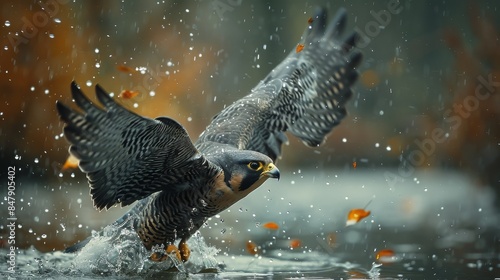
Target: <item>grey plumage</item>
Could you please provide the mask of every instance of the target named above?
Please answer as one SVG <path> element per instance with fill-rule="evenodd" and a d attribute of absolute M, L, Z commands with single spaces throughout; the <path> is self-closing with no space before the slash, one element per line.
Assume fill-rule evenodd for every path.
<path fill-rule="evenodd" d="M 351 87 L 358 75 L 354 68 L 361 62 L 361 53 L 353 49 L 358 39 L 357 33 L 350 34 L 344 42 L 339 40 L 345 28 L 346 10 L 340 9 L 330 25 L 326 26 L 326 10 L 318 9 L 311 26 L 307 28 L 302 37 L 304 49 L 297 53 L 295 49 L 253 89 L 249 95 L 239 100 L 219 113 L 199 138 L 197 145 L 204 146 L 205 141 L 223 142 L 244 149 L 254 150 L 267 155 L 274 160 L 281 155 L 281 146 L 286 140 L 285 131 L 289 131 L 309 146 L 318 146 L 324 141 L 326 136 L 346 115 L 345 104 L 352 94 Z"/>
<path fill-rule="evenodd" d="M 139 201 L 117 224 L 129 224 L 135 229 L 148 249 L 157 244 L 171 244 L 177 239 L 187 240 L 207 219 L 225 209 L 258 187 L 268 178 L 278 177 L 279 173 L 273 163 L 281 154 L 281 145 L 287 141 L 285 132 L 289 131 L 310 146 L 318 146 L 346 114 L 344 105 L 351 95 L 351 86 L 358 76 L 355 68 L 361 60 L 361 54 L 353 49 L 358 38 L 355 33 L 340 41 L 345 26 L 346 12 L 342 8 L 330 25 L 326 26 L 326 11 L 320 8 L 302 38 L 304 49 L 299 52 L 294 50 L 264 79 L 249 94 L 216 115 L 194 145 L 182 125 L 167 117 L 152 119 L 139 116 L 125 109 L 114 101 L 100 86 L 96 86 L 96 95 L 103 108 L 98 107 L 85 97 L 76 84 L 72 82 L 71 91 L 76 104 L 83 110 L 82 114 L 58 102 L 57 108 L 62 120 L 66 123 L 64 133 L 71 144 L 70 153 L 78 157 L 80 169 L 87 174 L 95 207 L 100 210 L 119 204 L 123 206 Z"/>

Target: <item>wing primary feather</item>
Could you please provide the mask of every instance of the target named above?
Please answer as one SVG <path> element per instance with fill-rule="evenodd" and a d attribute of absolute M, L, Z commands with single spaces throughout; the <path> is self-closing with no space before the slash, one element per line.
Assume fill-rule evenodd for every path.
<path fill-rule="evenodd" d="M 312 25 L 311 30 L 308 37 L 309 40 L 306 40 L 309 42 L 320 34 L 323 34 L 326 24 L 327 17 L 327 13 L 326 9 L 318 8 L 317 7 L 313 21 Z"/>
<path fill-rule="evenodd" d="M 75 118 L 79 118 L 83 117 L 79 114 L 75 112 L 61 102 L 59 101 L 56 102 L 56 107 L 58 112 L 61 119 L 62 120 L 67 123 L 69 122 L 73 122 Z"/>
<path fill-rule="evenodd" d="M 351 70 L 358 66 L 360 63 L 362 59 L 362 55 L 361 53 L 356 51 L 350 54 L 347 60 L 347 67 L 350 71 Z"/>
<path fill-rule="evenodd" d="M 123 107 L 119 106 L 99 84 L 96 84 L 95 89 L 96 94 L 97 98 L 108 110 L 113 109 L 121 108 Z"/>
<path fill-rule="evenodd" d="M 339 8 L 334 18 L 328 26 L 325 32 L 325 36 L 327 37 L 336 38 L 342 35 L 343 31 L 344 32 L 347 20 L 347 14 L 345 9 L 343 8 Z"/>
<path fill-rule="evenodd" d="M 355 46 L 359 40 L 360 38 L 359 34 L 356 32 L 352 32 L 347 38 L 342 45 L 342 49 L 344 54 L 345 54 L 352 50 Z"/>
<path fill-rule="evenodd" d="M 89 115 L 98 114 L 103 112 L 95 106 L 92 103 L 83 93 L 80 89 L 78 85 L 73 81 L 71 84 L 71 90 L 72 96 L 75 101 L 76 104 Z"/>

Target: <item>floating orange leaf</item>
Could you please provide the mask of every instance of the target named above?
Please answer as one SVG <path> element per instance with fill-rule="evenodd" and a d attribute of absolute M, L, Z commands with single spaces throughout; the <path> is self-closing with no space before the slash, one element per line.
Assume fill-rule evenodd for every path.
<path fill-rule="evenodd" d="M 304 48 L 304 45 L 302 44 L 298 44 L 296 48 L 296 53 L 297 53 L 301 52 Z"/>
<path fill-rule="evenodd" d="M 119 97 L 123 98 L 124 99 L 131 99 L 137 96 L 138 94 L 139 96 L 139 92 L 136 91 L 124 90 L 120 93 Z"/>
<path fill-rule="evenodd" d="M 312 24 L 314 20 L 313 19 L 312 17 L 309 17 L 307 22 L 309 23 L 307 24 Z"/>
<path fill-rule="evenodd" d="M 346 225 L 347 226 L 349 226 L 357 223 L 363 219 L 364 218 L 368 217 L 371 213 L 370 211 L 366 211 L 365 209 L 352 209 L 348 214 Z"/>
<path fill-rule="evenodd" d="M 74 169 L 78 167 L 79 160 L 74 156 L 70 154 L 63 166 L 62 169 L 63 170 Z"/>
<path fill-rule="evenodd" d="M 291 239 L 289 243 L 289 245 L 291 249 L 295 249 L 300 247 L 302 243 L 301 244 L 301 240 L 297 239 Z"/>
<path fill-rule="evenodd" d="M 356 168 L 357 167 L 357 163 L 355 160 L 352 164 L 353 168 Z"/>
<path fill-rule="evenodd" d="M 396 261 L 395 252 L 391 249 L 384 249 L 377 252 L 375 258 L 376 256 L 376 260 L 382 263 L 391 263 Z"/>
<path fill-rule="evenodd" d="M 277 223 L 273 222 L 268 222 L 264 224 L 263 223 L 262 227 L 268 229 L 273 230 L 277 230 L 279 229 L 279 225 Z"/>
<path fill-rule="evenodd" d="M 367 70 L 361 73 L 360 77 L 360 81 L 363 86 L 367 88 L 372 88 L 378 85 L 380 82 L 379 74 L 374 70 L 370 69 Z"/>
<path fill-rule="evenodd" d="M 359 270 L 353 269 L 349 270 L 347 272 L 348 276 L 349 274 L 349 279 L 369 279 L 369 275 Z"/>
<path fill-rule="evenodd" d="M 247 252 L 252 255 L 257 255 L 259 253 L 258 248 L 258 247 L 255 243 L 250 240 L 249 240 L 246 245 Z"/>
<path fill-rule="evenodd" d="M 127 73 L 131 73 L 134 72 L 134 69 L 128 66 L 124 65 L 118 65 L 117 68 L 119 71 Z"/>

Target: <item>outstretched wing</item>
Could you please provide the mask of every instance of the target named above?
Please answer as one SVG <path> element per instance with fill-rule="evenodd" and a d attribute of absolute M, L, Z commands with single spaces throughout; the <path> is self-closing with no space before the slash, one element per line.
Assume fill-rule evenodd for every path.
<path fill-rule="evenodd" d="M 345 104 L 352 94 L 351 87 L 359 75 L 355 69 L 361 61 L 361 54 L 354 49 L 358 35 L 354 32 L 341 42 L 339 38 L 345 29 L 346 13 L 345 9 L 340 9 L 332 22 L 327 27 L 326 22 L 327 17 L 325 9 L 319 9 L 303 36 L 299 48 L 295 49 L 263 80 L 255 87 L 249 95 L 239 100 L 218 114 L 197 141 L 196 146 L 202 151 L 208 147 L 210 142 L 217 142 L 232 145 L 242 149 L 254 150 L 266 154 L 274 160 L 281 154 L 281 146 L 287 139 L 284 132 L 289 131 L 309 146 L 318 146 L 325 140 L 326 136 L 346 115 Z"/>
<path fill-rule="evenodd" d="M 84 114 L 75 111 L 58 102 L 57 107 L 60 117 L 66 123 L 64 134 L 71 144 L 70 153 L 76 156 L 79 160 L 79 168 L 87 174 L 95 207 L 99 209 L 108 208 L 118 203 L 124 206 L 130 204 L 155 192 L 163 190 L 181 190 L 199 184 L 200 178 L 206 178 L 208 162 L 200 155 L 191 142 L 187 133 L 181 125 L 169 118 L 150 119 L 139 116 L 127 110 L 116 103 L 112 99 L 99 85 L 95 86 L 98 100 L 104 105 L 104 110 L 97 107 L 82 93 L 77 84 L 73 82 L 71 86 L 72 95 L 77 105 L 83 110 Z"/>

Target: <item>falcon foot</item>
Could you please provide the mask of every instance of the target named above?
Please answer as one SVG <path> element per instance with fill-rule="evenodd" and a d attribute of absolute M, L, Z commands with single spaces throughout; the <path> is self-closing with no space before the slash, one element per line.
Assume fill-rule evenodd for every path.
<path fill-rule="evenodd" d="M 161 262 L 166 260 L 169 256 L 175 255 L 176 259 L 186 263 L 190 256 L 190 250 L 186 242 L 187 241 L 183 239 L 179 244 L 179 247 L 175 247 L 177 246 L 171 244 L 167 246 L 166 250 L 164 252 L 162 251 L 157 251 L 151 254 L 150 256 L 150 260 L 157 262 Z"/>
<path fill-rule="evenodd" d="M 179 248 L 181 260 L 186 263 L 190 256 L 190 250 L 186 242 L 183 238 L 179 244 Z"/>
<path fill-rule="evenodd" d="M 169 256 L 170 255 L 175 255 L 176 258 L 180 261 L 182 260 L 181 255 L 178 248 L 174 245 L 168 245 L 165 251 L 163 252 L 159 251 L 155 252 L 150 255 L 150 259 L 151 261 L 160 262 L 165 261 Z"/>

